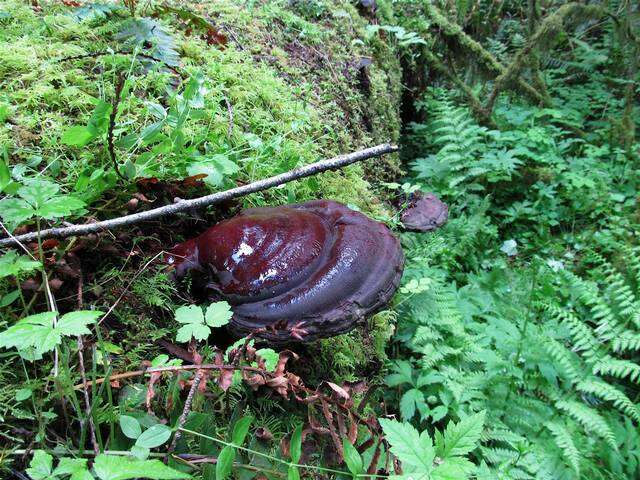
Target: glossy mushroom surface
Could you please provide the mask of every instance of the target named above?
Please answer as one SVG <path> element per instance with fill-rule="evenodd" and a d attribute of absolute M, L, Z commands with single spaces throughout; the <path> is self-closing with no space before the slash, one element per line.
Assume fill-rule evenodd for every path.
<path fill-rule="evenodd" d="M 320 200 L 301 204 L 247 210 L 210 228 L 198 237 L 179 244 L 171 251 L 167 262 L 174 264 L 178 277 L 193 269 L 207 272 L 210 282 L 207 286 L 218 296 L 228 301 L 233 307 L 234 315 L 229 326 L 234 334 L 244 335 L 262 328 L 260 336 L 274 343 L 283 343 L 296 340 L 309 341 L 346 332 L 354 328 L 358 320 L 380 309 L 390 300 L 397 288 L 402 274 L 404 259 L 399 241 L 386 226 L 337 202 Z"/>
<path fill-rule="evenodd" d="M 426 232 L 434 230 L 443 225 L 448 220 L 448 206 L 432 193 L 426 193 L 419 191 L 412 194 L 407 207 L 403 212 L 401 216 L 401 221 L 406 230 L 422 232 Z"/>

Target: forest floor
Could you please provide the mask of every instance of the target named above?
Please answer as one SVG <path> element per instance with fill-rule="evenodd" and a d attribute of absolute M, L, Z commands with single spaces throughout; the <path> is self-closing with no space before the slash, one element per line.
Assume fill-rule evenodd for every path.
<path fill-rule="evenodd" d="M 402 151 L 210 207 L 86 237 L 32 242 L 0 255 L 0 470 L 15 479 L 262 478 L 412 476 L 439 479 L 514 479 L 635 478 L 640 468 L 640 388 L 640 247 L 638 243 L 638 55 L 637 11 L 628 6 L 563 4 L 531 19 L 523 6 L 504 12 L 481 0 L 447 13 L 431 2 L 379 1 L 375 11 L 351 1 L 207 1 L 194 6 L 173 4 L 0 1 L 0 215 L 6 229 L 18 235 L 71 221 L 79 223 L 108 219 L 239 186 L 319 160 L 385 142 L 399 143 Z M 349 334 L 280 349 L 247 338 L 237 341 L 223 329 L 229 315 L 223 302 L 207 308 L 185 283 L 176 285 L 163 262 L 164 251 L 247 207 L 279 205 L 319 198 L 336 200 L 390 226 L 401 240 L 406 260 L 402 285 L 390 305 Z M 449 222 L 429 234 L 404 232 L 398 219 L 413 191 L 432 191 L 449 205 Z"/>

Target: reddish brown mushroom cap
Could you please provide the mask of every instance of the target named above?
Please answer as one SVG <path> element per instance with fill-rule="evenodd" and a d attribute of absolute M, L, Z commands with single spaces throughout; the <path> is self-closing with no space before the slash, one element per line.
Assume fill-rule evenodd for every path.
<path fill-rule="evenodd" d="M 425 193 L 417 190 L 412 196 L 407 207 L 403 212 L 401 216 L 401 221 L 406 230 L 425 232 L 435 230 L 446 222 L 448 218 L 448 206 L 432 193 Z"/>
<path fill-rule="evenodd" d="M 308 341 L 350 331 L 359 319 L 382 308 L 391 298 L 398 286 L 403 268 L 403 255 L 398 240 L 384 224 L 375 221 L 336 202 L 320 200 L 297 205 L 245 210 L 237 216 L 213 226 L 198 237 L 175 247 L 169 260 L 173 260 L 179 276 L 194 268 L 207 269 L 212 275 L 210 287 L 232 304 L 234 313 L 230 326 L 234 334 L 243 335 L 261 328 L 267 328 L 262 337 L 277 343 L 299 340 Z"/>

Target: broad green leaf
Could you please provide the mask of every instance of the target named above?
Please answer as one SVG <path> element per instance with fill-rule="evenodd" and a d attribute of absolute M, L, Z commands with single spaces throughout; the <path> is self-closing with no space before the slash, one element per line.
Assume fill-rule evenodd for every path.
<path fill-rule="evenodd" d="M 146 430 L 137 438 L 136 443 L 137 446 L 148 448 L 155 448 L 165 443 L 170 438 L 172 431 L 168 426 L 161 424 L 156 424 Z"/>
<path fill-rule="evenodd" d="M 423 393 L 419 390 L 414 388 L 407 391 L 402 397 L 400 401 L 400 410 L 403 420 L 408 421 L 412 419 L 416 411 L 417 405 L 424 404 L 424 397 Z"/>
<path fill-rule="evenodd" d="M 18 195 L 35 208 L 44 205 L 47 201 L 58 193 L 60 189 L 59 185 L 50 181 L 41 179 L 33 179 L 18 190 Z"/>
<path fill-rule="evenodd" d="M 233 314 L 231 307 L 227 302 L 223 301 L 219 301 L 211 304 L 207 307 L 206 311 L 205 318 L 207 325 L 214 327 L 220 327 L 228 324 Z"/>
<path fill-rule="evenodd" d="M 43 341 L 47 335 L 53 331 L 53 321 L 56 316 L 56 312 L 45 312 L 26 317 L 0 334 L 0 347 L 23 349 L 29 347 L 37 347 L 39 342 Z"/>
<path fill-rule="evenodd" d="M 17 276 L 22 273 L 30 272 L 41 267 L 41 263 L 38 261 L 34 261 L 25 255 L 18 255 L 14 250 L 10 250 L 0 258 L 0 278 L 3 278 L 7 276 Z"/>
<path fill-rule="evenodd" d="M 467 417 L 456 424 L 450 420 L 444 433 L 444 447 L 438 451 L 439 456 L 444 459 L 455 456 L 463 456 L 475 449 L 480 438 L 484 426 L 485 412 L 483 411 Z"/>
<path fill-rule="evenodd" d="M 359 474 L 363 473 L 364 468 L 363 461 L 359 453 L 347 437 L 343 437 L 343 445 L 344 459 L 347 466 L 350 472 L 355 476 Z"/>
<path fill-rule="evenodd" d="M 460 480 L 469 478 L 470 474 L 476 470 L 476 466 L 464 457 L 450 457 L 452 458 L 446 459 L 433 470 L 431 477 L 434 480 Z"/>
<path fill-rule="evenodd" d="M 87 468 L 87 459 L 79 458 L 71 458 L 65 457 L 60 459 L 58 465 L 52 474 L 59 476 L 71 475 L 71 480 L 88 480 L 93 478 Z"/>
<path fill-rule="evenodd" d="M 52 479 L 53 457 L 42 450 L 36 450 L 30 463 L 28 468 L 26 469 L 26 473 L 34 480 L 48 480 Z"/>
<path fill-rule="evenodd" d="M 135 440 L 139 438 L 142 432 L 140 424 L 136 418 L 130 416 L 124 415 L 120 415 L 119 419 L 119 423 L 122 431 L 124 435 L 128 438 Z"/>
<path fill-rule="evenodd" d="M 96 105 L 86 129 L 95 137 L 107 132 L 111 113 L 113 106 L 101 99 L 96 102 Z"/>
<path fill-rule="evenodd" d="M 212 162 L 201 161 L 192 163 L 187 166 L 187 172 L 189 176 L 201 175 L 205 175 L 207 176 L 202 180 L 207 184 L 213 187 L 217 187 L 221 186 L 224 178 L 220 169 Z"/>
<path fill-rule="evenodd" d="M 221 173 L 228 175 L 238 172 L 240 168 L 236 163 L 230 160 L 226 155 L 222 154 L 206 155 L 205 160 L 214 164 Z"/>
<path fill-rule="evenodd" d="M 391 451 L 405 466 L 409 466 L 415 468 L 417 473 L 428 475 L 432 471 L 433 461 L 435 457 L 435 452 L 431 439 L 426 431 L 421 434 L 410 424 L 388 419 L 380 419 L 380 423 L 383 429 L 386 439 L 391 446 Z"/>
<path fill-rule="evenodd" d="M 178 308 L 175 312 L 175 320 L 180 323 L 189 324 L 193 323 L 198 324 L 204 324 L 204 318 L 202 308 L 196 305 L 190 305 L 188 306 L 182 306 Z"/>
<path fill-rule="evenodd" d="M 150 454 L 150 449 L 146 447 L 143 447 L 138 445 L 134 445 L 130 450 L 132 454 L 136 459 L 140 460 L 144 460 L 148 458 Z"/>
<path fill-rule="evenodd" d="M 46 219 L 53 219 L 66 216 L 84 207 L 85 203 L 79 199 L 72 196 L 59 196 L 48 199 L 45 205 L 39 206 L 36 210 L 36 215 Z"/>
<path fill-rule="evenodd" d="M 0 308 L 3 308 L 8 306 L 12 304 L 15 300 L 19 298 L 20 294 L 20 290 L 15 290 L 5 295 L 0 298 Z"/>
<path fill-rule="evenodd" d="M 90 143 L 97 135 L 89 130 L 86 126 L 78 125 L 69 128 L 63 133 L 60 140 L 62 144 L 75 147 L 83 147 Z"/>
<path fill-rule="evenodd" d="M 240 446 L 244 443 L 245 438 L 249 430 L 251 424 L 253 420 L 253 416 L 244 416 L 237 421 L 234 426 L 233 430 L 232 441 L 235 445 Z"/>
<path fill-rule="evenodd" d="M 11 181 L 11 177 L 9 169 L 6 162 L 4 160 L 0 160 L 0 192 L 4 190 L 4 189 Z"/>
<path fill-rule="evenodd" d="M 86 326 L 92 324 L 104 313 L 100 311 L 81 310 L 68 313 L 64 315 L 60 318 L 56 328 L 62 335 L 71 336 L 84 335 L 92 333 Z"/>
<path fill-rule="evenodd" d="M 188 479 L 192 477 L 185 473 L 179 472 L 165 465 L 160 460 L 137 460 L 122 456 L 116 456 L 101 454 L 96 457 L 94 465 L 94 471 L 100 480 L 127 480 L 141 478 L 156 480 L 169 480 Z"/>
<path fill-rule="evenodd" d="M 30 388 L 22 388 L 18 390 L 17 390 L 15 394 L 15 397 L 16 401 L 20 402 L 30 398 L 33 392 Z"/>
<path fill-rule="evenodd" d="M 11 230 L 16 226 L 25 221 L 31 218 L 35 215 L 35 210 L 24 200 L 13 198 L 0 200 L 0 213 L 5 223 L 9 224 Z"/>
<path fill-rule="evenodd" d="M 235 448 L 230 446 L 225 446 L 221 451 L 217 458 L 216 469 L 216 480 L 224 480 L 231 474 L 233 463 L 235 458 L 236 452 Z"/>
<path fill-rule="evenodd" d="M 202 341 L 206 340 L 209 336 L 211 332 L 210 328 L 206 325 L 200 324 L 187 324 L 182 327 L 177 331 L 176 340 L 177 342 L 184 343 L 191 341 L 192 336 L 198 341 Z"/>
<path fill-rule="evenodd" d="M 300 480 L 300 476 L 298 467 L 294 466 L 289 466 L 287 474 L 287 480 Z"/>
<path fill-rule="evenodd" d="M 62 339 L 60 332 L 52 327 L 42 327 L 41 329 L 34 332 L 33 337 L 32 344 L 35 348 L 36 353 L 42 354 L 54 350 L 55 347 L 61 343 Z"/>
<path fill-rule="evenodd" d="M 292 434 L 290 442 L 290 455 L 293 463 L 298 463 L 300 459 L 301 455 L 302 447 L 302 426 L 301 424 L 297 426 Z"/>
<path fill-rule="evenodd" d="M 256 354 L 262 358 L 265 362 L 265 368 L 269 371 L 274 371 L 279 359 L 279 354 L 274 350 L 270 348 L 263 348 L 256 351 Z"/>

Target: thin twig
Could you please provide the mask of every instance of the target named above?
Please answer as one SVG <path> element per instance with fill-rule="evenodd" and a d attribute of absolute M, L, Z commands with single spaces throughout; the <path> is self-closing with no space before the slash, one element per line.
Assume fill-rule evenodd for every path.
<path fill-rule="evenodd" d="M 81 375 L 85 408 L 89 430 L 90 437 L 94 453 L 97 455 L 100 453 L 95 432 L 95 425 L 93 420 L 91 404 L 89 397 L 84 360 L 84 346 L 82 336 L 79 334 L 77 343 L 78 345 L 79 370 Z"/>
<path fill-rule="evenodd" d="M 173 439 L 168 449 L 169 454 L 173 452 L 181 436 L 181 430 L 184 425 L 191 410 L 192 403 L 204 374 L 204 370 L 197 370 L 184 405 L 183 411 L 177 423 L 177 430 L 174 435 Z"/>
<path fill-rule="evenodd" d="M 95 425 L 93 420 L 91 404 L 89 397 L 84 360 L 84 347 L 82 335 L 79 335 L 77 341 L 78 349 L 79 367 L 83 388 L 83 395 L 85 404 L 86 418 L 86 423 L 88 421 L 90 437 L 93 449 L 93 450 L 97 456 L 99 453 L 99 449 L 95 432 Z M 82 272 L 80 272 L 77 291 L 78 291 L 78 308 L 79 310 L 83 309 L 83 294 L 82 296 L 83 279 Z"/>
<path fill-rule="evenodd" d="M 110 230 L 194 209 L 198 209 L 253 193 L 261 191 L 299 179 L 311 176 L 325 171 L 338 169 L 357 162 L 397 151 L 399 147 L 386 143 L 377 146 L 313 163 L 284 173 L 228 190 L 189 200 L 182 200 L 173 204 L 133 214 L 99 222 L 68 227 L 46 229 L 39 232 L 41 238 L 63 238 Z M 0 239 L 0 247 L 15 245 L 17 241 L 28 242 L 38 238 L 38 231 L 13 237 Z"/>

